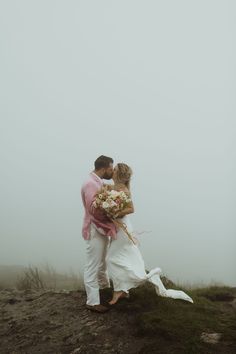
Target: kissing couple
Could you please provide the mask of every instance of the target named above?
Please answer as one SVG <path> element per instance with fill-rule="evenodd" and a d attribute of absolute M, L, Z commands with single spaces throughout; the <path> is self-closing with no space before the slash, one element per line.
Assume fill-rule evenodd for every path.
<path fill-rule="evenodd" d="M 154 285 L 158 296 L 168 297 L 176 299 L 181 299 L 192 303 L 193 301 L 185 292 L 178 290 L 166 289 L 160 278 L 161 268 L 155 268 L 147 273 L 145 269 L 145 264 L 139 248 L 136 242 L 132 242 L 127 235 L 133 235 L 133 228 L 128 215 L 134 212 L 134 208 L 131 196 L 130 187 L 132 172 L 131 168 L 125 163 L 119 163 L 114 167 L 112 158 L 102 155 L 97 158 L 94 163 L 94 169 L 82 186 L 81 193 L 85 213 L 83 223 L 82 234 L 86 244 L 86 261 L 84 273 L 84 281 L 87 298 L 86 307 L 90 310 L 100 313 L 108 311 L 111 306 L 116 304 L 119 299 L 125 297 L 129 297 L 129 290 L 138 286 L 148 281 Z M 94 203 L 97 195 L 102 192 L 104 186 L 110 190 L 118 192 L 124 192 L 130 202 L 120 211 L 116 215 L 115 221 L 101 208 L 95 208 Z M 114 289 L 112 298 L 107 306 L 100 304 L 100 298 L 99 289 L 110 287 L 110 279 L 112 280 Z M 105 185 L 104 180 L 110 180 L 113 179 L 113 184 Z M 125 227 L 119 227 L 119 225 L 125 225 Z"/>

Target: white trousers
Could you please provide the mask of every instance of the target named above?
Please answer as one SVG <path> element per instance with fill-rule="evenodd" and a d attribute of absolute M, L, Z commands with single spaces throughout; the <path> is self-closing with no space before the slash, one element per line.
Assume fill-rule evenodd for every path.
<path fill-rule="evenodd" d="M 110 286 L 107 271 L 106 262 L 105 260 L 109 243 L 110 242 L 109 237 L 103 235 L 99 233 L 93 224 L 91 224 L 90 229 L 90 239 L 86 241 L 86 262 L 84 272 L 84 280 L 85 288 L 87 295 L 87 305 L 95 305 L 100 304 L 100 300 L 99 289 L 105 288 Z"/>

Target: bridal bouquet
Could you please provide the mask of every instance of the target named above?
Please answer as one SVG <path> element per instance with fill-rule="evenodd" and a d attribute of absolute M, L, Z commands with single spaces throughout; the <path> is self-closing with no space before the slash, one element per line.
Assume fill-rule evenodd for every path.
<path fill-rule="evenodd" d="M 102 209 L 113 222 L 116 226 L 121 227 L 126 234 L 133 243 L 135 243 L 130 233 L 128 232 L 127 227 L 124 223 L 116 219 L 121 211 L 123 211 L 131 202 L 131 198 L 123 191 L 109 190 L 107 186 L 103 186 L 100 190 L 95 196 L 95 198 L 92 204 L 94 208 L 98 208 Z"/>
<path fill-rule="evenodd" d="M 107 187 L 102 187 L 102 189 L 96 194 L 95 199 L 93 202 L 93 207 L 103 209 L 108 216 L 113 219 L 115 219 L 119 213 L 120 211 L 124 210 L 131 201 L 131 200 L 128 196 L 124 191 L 108 190 Z"/>

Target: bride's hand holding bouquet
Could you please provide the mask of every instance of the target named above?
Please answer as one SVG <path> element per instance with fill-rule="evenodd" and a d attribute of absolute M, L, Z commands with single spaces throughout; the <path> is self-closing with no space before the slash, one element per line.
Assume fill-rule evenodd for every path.
<path fill-rule="evenodd" d="M 116 190 L 114 186 L 109 185 L 105 185 L 100 189 L 96 195 L 92 205 L 96 209 L 102 210 L 113 223 L 117 226 L 122 228 L 131 241 L 135 244 L 135 242 L 131 234 L 128 232 L 127 227 L 123 221 L 117 220 L 124 216 L 133 212 L 133 206 L 132 201 L 128 193 L 121 190 Z"/>

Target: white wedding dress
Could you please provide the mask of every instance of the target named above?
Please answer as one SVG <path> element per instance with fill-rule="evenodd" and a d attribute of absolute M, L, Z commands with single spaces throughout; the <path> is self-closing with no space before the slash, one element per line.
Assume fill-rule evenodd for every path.
<path fill-rule="evenodd" d="M 117 234 L 117 239 L 112 240 L 108 250 L 106 259 L 109 277 L 113 281 L 114 291 L 123 291 L 127 293 L 132 288 L 134 288 L 148 281 L 154 285 L 157 295 L 177 299 L 181 299 L 193 303 L 193 301 L 184 291 L 170 289 L 166 289 L 160 278 L 161 270 L 160 268 L 156 268 L 147 273 L 146 274 L 144 261 L 141 254 L 138 246 L 132 243 L 124 231 L 119 227 Z M 126 216 L 118 221 L 124 222 L 130 234 L 134 232 L 128 216 Z"/>

